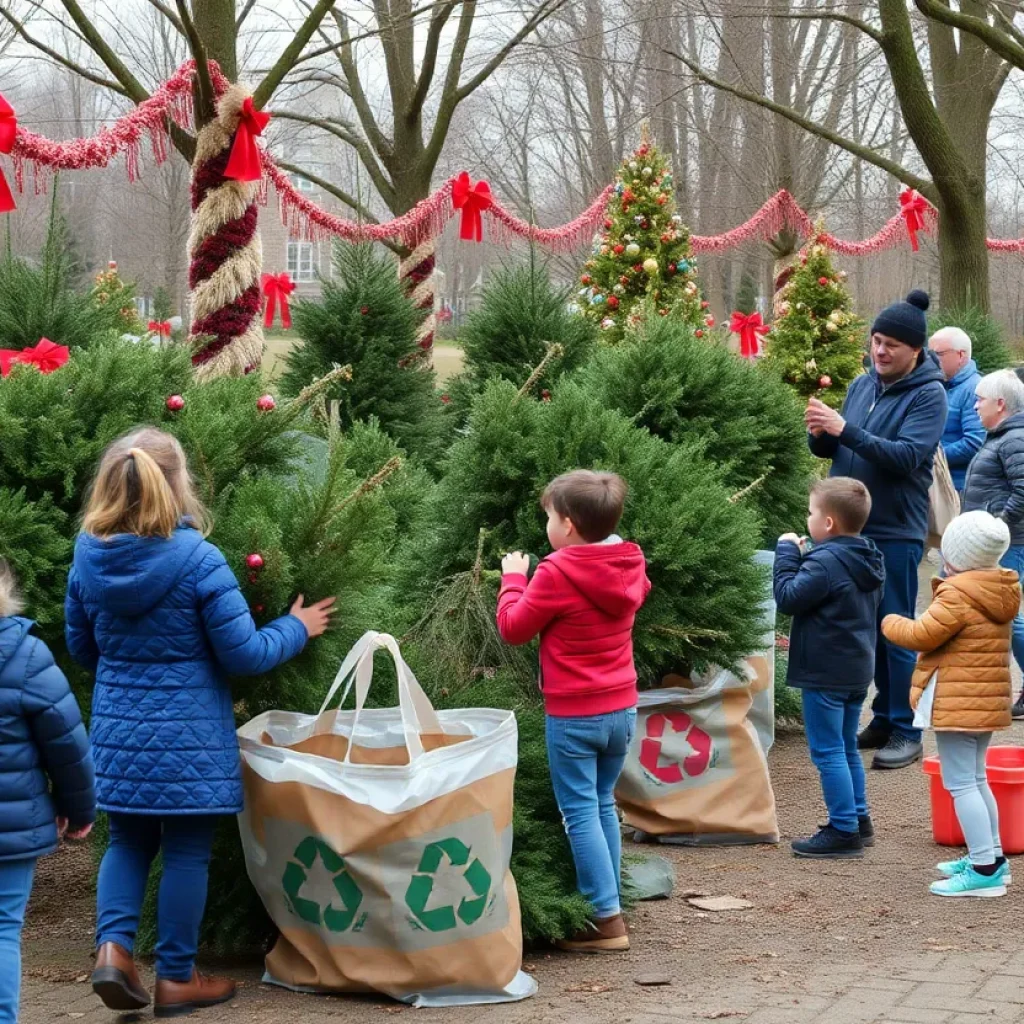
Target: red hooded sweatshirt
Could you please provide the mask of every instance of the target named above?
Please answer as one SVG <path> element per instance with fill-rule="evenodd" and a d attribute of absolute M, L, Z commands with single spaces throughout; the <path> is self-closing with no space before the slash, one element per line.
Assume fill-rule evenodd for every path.
<path fill-rule="evenodd" d="M 516 645 L 527 643 L 540 633 L 541 684 L 548 714 L 555 717 L 594 716 L 634 707 L 637 702 L 636 672 L 633 659 L 632 631 L 635 615 L 651 590 L 643 553 L 635 543 L 619 542 L 569 546 L 549 556 L 539 564 L 531 582 L 521 574 L 504 575 L 498 601 L 497 624 L 504 642 Z"/>

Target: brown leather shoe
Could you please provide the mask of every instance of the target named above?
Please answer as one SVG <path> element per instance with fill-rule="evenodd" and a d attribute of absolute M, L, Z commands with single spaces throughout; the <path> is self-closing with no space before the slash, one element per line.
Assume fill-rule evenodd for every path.
<path fill-rule="evenodd" d="M 93 973 L 91 978 L 93 990 L 108 1008 L 123 1012 L 143 1009 L 151 1003 L 151 996 L 142 984 L 131 954 L 121 946 L 112 942 L 106 942 L 99 948 Z"/>
<path fill-rule="evenodd" d="M 205 976 L 194 970 L 189 982 L 179 982 L 158 978 L 156 983 L 154 1012 L 156 1017 L 170 1017 L 188 1014 L 196 1010 L 220 1004 L 230 1000 L 235 996 L 236 984 L 230 979 Z"/>
<path fill-rule="evenodd" d="M 591 921 L 579 932 L 567 939 L 556 942 L 556 947 L 564 951 L 570 952 L 594 954 L 604 954 L 629 951 L 630 945 L 626 924 L 621 914 L 609 918 Z"/>

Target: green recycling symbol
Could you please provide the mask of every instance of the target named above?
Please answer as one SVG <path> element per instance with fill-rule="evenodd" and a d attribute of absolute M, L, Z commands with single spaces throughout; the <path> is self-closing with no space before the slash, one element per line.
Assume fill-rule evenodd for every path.
<path fill-rule="evenodd" d="M 309 835 L 299 843 L 294 852 L 293 859 L 286 865 L 282 879 L 283 890 L 290 908 L 295 915 L 307 922 L 317 926 L 322 925 L 332 932 L 344 932 L 352 925 L 363 899 L 363 893 L 346 868 L 344 859 L 320 838 Z M 299 896 L 299 892 L 307 880 L 307 871 L 312 868 L 318 856 L 327 871 L 333 874 L 332 882 L 344 909 L 336 909 L 332 902 L 322 909 L 317 902 Z"/>
<path fill-rule="evenodd" d="M 485 911 L 492 880 L 490 874 L 478 858 L 470 859 L 471 849 L 457 838 L 453 837 L 431 843 L 425 848 L 420 861 L 417 874 L 413 875 L 406 893 L 406 904 L 421 924 L 431 932 L 441 932 L 455 928 L 460 920 L 466 925 L 471 925 L 478 921 Z M 454 868 L 466 866 L 462 875 L 476 897 L 462 899 L 457 910 L 451 905 L 426 910 L 426 906 L 432 893 L 435 874 L 444 856 Z"/>

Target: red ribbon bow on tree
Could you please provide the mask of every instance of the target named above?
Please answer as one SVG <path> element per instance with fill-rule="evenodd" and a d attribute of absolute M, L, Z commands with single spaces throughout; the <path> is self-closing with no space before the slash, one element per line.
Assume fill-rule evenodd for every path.
<path fill-rule="evenodd" d="M 264 323 L 264 328 L 272 328 L 274 321 L 279 301 L 281 321 L 283 329 L 290 329 L 292 324 L 289 305 L 288 296 L 294 292 L 296 286 L 290 277 L 285 271 L 276 275 L 270 274 L 262 274 L 262 288 L 266 301 Z"/>
<path fill-rule="evenodd" d="M 757 312 L 745 315 L 740 312 L 733 312 L 729 328 L 731 332 L 739 334 L 741 354 L 744 358 L 752 359 L 757 357 L 760 353 L 760 338 L 769 332 L 770 327 L 762 321 L 761 313 Z"/>
<path fill-rule="evenodd" d="M 41 373 L 48 374 L 65 365 L 70 357 L 68 347 L 58 345 L 43 337 L 36 345 L 22 350 L 0 350 L 0 376 L 6 377 L 15 363 L 34 365 Z"/>
<path fill-rule="evenodd" d="M 907 188 L 900 193 L 900 207 L 906 226 L 912 249 L 915 252 L 919 250 L 919 244 L 917 238 L 917 232 L 924 229 L 924 214 L 928 207 L 927 201 L 917 191 Z"/>
<path fill-rule="evenodd" d="M 224 172 L 224 177 L 240 181 L 259 181 L 262 176 L 262 162 L 256 139 L 263 131 L 270 119 L 270 115 L 255 108 L 251 97 L 247 97 L 243 102 L 234 141 L 229 159 Z"/>
<path fill-rule="evenodd" d="M 466 171 L 460 173 L 454 184 L 452 196 L 454 208 L 462 211 L 460 230 L 460 239 L 481 242 L 483 237 L 482 212 L 493 206 L 493 198 L 488 183 L 482 180 L 473 185 Z"/>
<path fill-rule="evenodd" d="M 151 320 L 148 324 L 148 331 L 162 337 L 170 338 L 172 329 L 170 321 L 159 321 Z"/>
<path fill-rule="evenodd" d="M 13 108 L 0 94 L 0 153 L 8 154 L 12 152 L 16 138 L 17 130 L 17 120 Z M 9 184 L 1 168 L 0 171 L 0 213 L 6 213 L 17 209 Z"/>

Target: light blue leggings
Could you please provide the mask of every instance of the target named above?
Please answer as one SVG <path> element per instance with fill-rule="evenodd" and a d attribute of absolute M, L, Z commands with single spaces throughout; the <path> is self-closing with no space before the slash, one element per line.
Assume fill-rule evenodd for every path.
<path fill-rule="evenodd" d="M 986 755 L 993 733 L 976 733 L 949 731 L 938 731 L 936 735 L 943 785 L 953 798 L 956 815 L 964 834 L 972 865 L 989 865 L 1002 855 L 997 806 L 987 781 L 986 766 Z"/>

